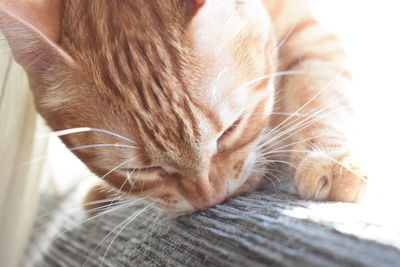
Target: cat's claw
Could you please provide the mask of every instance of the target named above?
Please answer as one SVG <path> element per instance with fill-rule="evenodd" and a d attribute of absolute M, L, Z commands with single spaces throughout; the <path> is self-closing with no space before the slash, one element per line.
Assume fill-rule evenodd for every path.
<path fill-rule="evenodd" d="M 367 183 L 367 176 L 361 170 L 359 166 L 348 153 L 333 152 L 329 153 L 323 152 L 313 152 L 300 163 L 295 175 L 295 185 L 301 198 L 308 200 L 328 201 L 351 202 L 361 202 Z"/>

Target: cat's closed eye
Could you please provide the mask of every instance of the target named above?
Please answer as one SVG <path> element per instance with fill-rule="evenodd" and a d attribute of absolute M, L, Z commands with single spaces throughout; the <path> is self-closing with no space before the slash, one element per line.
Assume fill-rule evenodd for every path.
<path fill-rule="evenodd" d="M 221 149 L 223 148 L 223 143 L 225 139 L 229 137 L 229 135 L 233 134 L 234 132 L 241 122 L 242 118 L 241 117 L 238 119 L 222 133 L 219 137 L 217 141 L 218 148 Z"/>
<path fill-rule="evenodd" d="M 128 175 L 138 174 L 147 175 L 145 174 L 154 173 L 159 174 L 163 176 L 165 176 L 169 174 L 163 167 L 155 166 L 151 167 L 143 168 L 138 167 L 136 168 L 122 168 L 121 170 L 125 171 L 130 174 Z"/>

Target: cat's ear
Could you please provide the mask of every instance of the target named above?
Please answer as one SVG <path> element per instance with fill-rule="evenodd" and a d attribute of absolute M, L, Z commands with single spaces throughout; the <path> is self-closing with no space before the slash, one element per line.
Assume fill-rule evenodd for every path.
<path fill-rule="evenodd" d="M 27 72 L 32 73 L 45 70 L 50 67 L 55 60 L 71 61 L 71 59 L 57 44 L 60 38 L 61 6 L 60 0 L 0 0 L 0 30 L 8 41 L 10 47 L 15 60 L 23 66 Z"/>
<path fill-rule="evenodd" d="M 192 0 L 193 2 L 194 13 L 198 13 L 197 12 L 206 2 L 206 0 Z"/>
<path fill-rule="evenodd" d="M 193 0 L 194 4 L 196 7 L 200 7 L 205 4 L 206 0 Z"/>

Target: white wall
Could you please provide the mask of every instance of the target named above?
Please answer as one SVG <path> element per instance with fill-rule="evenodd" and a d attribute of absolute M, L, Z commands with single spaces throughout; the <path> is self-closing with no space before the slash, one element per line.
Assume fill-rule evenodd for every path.
<path fill-rule="evenodd" d="M 392 0 L 310 0 L 318 18 L 339 34 L 351 59 L 351 66 L 355 82 L 353 96 L 358 116 L 355 139 L 359 156 L 367 168 L 371 177 L 369 189 L 370 197 L 374 200 L 377 196 L 387 204 L 399 203 L 400 173 L 397 169 L 399 165 L 400 137 L 400 56 L 400 18 L 399 14 L 400 6 L 400 1 Z"/>

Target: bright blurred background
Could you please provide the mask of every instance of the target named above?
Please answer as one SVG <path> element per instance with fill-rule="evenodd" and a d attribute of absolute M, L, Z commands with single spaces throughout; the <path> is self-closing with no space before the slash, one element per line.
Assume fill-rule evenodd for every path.
<path fill-rule="evenodd" d="M 355 143 L 359 158 L 363 161 L 371 178 L 369 188 L 367 201 L 370 205 L 377 198 L 387 204 L 395 204 L 400 203 L 400 173 L 398 169 L 400 157 L 400 84 L 399 80 L 400 76 L 400 18 L 399 14 L 400 8 L 400 1 L 386 0 L 379 1 L 371 0 L 310 0 L 311 4 L 317 17 L 329 28 L 333 29 L 341 38 L 350 58 L 350 68 L 354 75 L 354 90 L 352 94 L 357 116 L 355 138 Z"/>

